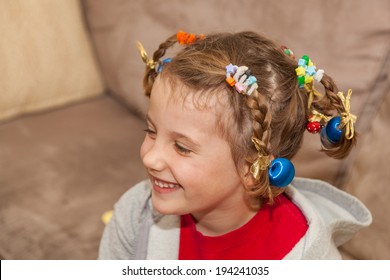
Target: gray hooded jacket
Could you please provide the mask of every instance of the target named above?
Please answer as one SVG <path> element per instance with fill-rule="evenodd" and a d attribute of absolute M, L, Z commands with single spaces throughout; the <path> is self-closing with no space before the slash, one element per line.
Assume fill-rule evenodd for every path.
<path fill-rule="evenodd" d="M 370 212 L 358 199 L 322 181 L 299 178 L 295 178 L 290 186 L 288 186 L 285 192 L 294 204 L 298 206 L 305 216 L 309 226 L 305 235 L 285 257 L 285 259 L 340 259 L 341 256 L 337 248 L 352 238 L 354 234 L 371 223 L 372 219 Z M 151 203 L 151 188 L 149 179 L 137 184 L 124 194 L 116 204 L 114 214 L 104 231 L 99 250 L 99 259 L 178 259 L 180 232 L 180 216 L 172 215 L 162 215 L 153 210 Z"/>

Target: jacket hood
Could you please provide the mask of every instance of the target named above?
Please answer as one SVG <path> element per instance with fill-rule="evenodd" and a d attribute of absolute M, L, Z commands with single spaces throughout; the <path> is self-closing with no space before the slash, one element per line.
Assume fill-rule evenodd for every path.
<path fill-rule="evenodd" d="M 329 259 L 336 255 L 338 247 L 351 239 L 361 229 L 370 225 L 372 221 L 372 216 L 368 209 L 356 198 L 346 193 L 323 181 L 303 178 L 295 178 L 290 186 L 286 189 L 286 193 L 295 205 L 297 205 L 305 216 L 309 225 L 309 229 L 302 239 L 285 258 L 314 259 Z"/>

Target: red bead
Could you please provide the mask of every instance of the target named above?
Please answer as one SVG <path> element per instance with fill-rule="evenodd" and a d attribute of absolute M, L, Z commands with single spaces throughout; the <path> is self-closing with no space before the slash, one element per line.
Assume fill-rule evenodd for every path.
<path fill-rule="evenodd" d="M 320 122 L 315 121 L 313 122 L 309 122 L 306 127 L 309 132 L 315 134 L 319 132 L 320 132 L 321 128 L 321 126 Z"/>

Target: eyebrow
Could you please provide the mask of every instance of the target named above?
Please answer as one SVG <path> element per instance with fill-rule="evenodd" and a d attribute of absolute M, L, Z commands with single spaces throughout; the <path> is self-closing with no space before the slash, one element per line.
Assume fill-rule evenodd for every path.
<path fill-rule="evenodd" d="M 187 141 L 192 145 L 195 146 L 192 148 L 196 149 L 199 149 L 201 145 L 194 140 L 190 137 L 182 133 L 174 131 L 169 131 L 169 135 L 173 138 L 178 139 L 183 139 Z M 149 115 L 147 113 L 146 118 L 146 120 L 151 123 L 154 127 L 156 127 L 153 121 Z"/>

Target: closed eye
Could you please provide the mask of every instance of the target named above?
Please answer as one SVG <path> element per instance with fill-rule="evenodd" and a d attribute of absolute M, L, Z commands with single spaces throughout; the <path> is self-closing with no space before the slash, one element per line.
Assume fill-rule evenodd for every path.
<path fill-rule="evenodd" d="M 185 155 L 189 155 L 192 151 L 191 150 L 184 147 L 176 142 L 175 143 L 174 145 L 176 150 L 179 154 Z"/>

